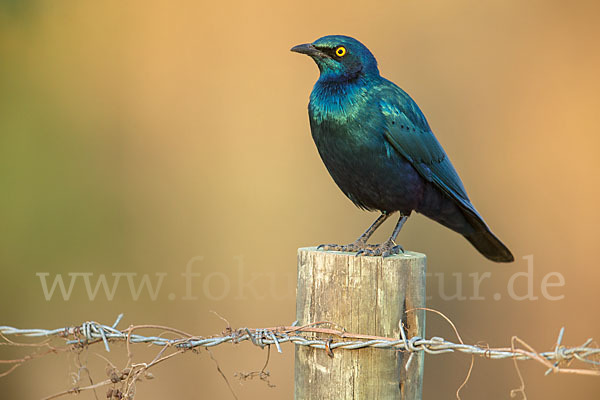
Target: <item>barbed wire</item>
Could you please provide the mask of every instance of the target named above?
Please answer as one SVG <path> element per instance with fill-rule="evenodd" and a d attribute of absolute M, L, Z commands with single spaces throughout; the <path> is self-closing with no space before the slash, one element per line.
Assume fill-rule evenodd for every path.
<path fill-rule="evenodd" d="M 7 375 L 23 363 L 51 352 L 57 352 L 57 348 L 50 346 L 48 340 L 59 338 L 65 340 L 66 350 L 80 348 L 103 342 L 106 351 L 111 352 L 110 343 L 125 342 L 129 356 L 128 367 L 120 370 L 115 367 L 108 380 L 85 387 L 76 387 L 46 398 L 51 399 L 87 389 L 95 389 L 101 386 L 125 382 L 122 392 L 114 393 L 115 398 L 133 398 L 135 382 L 148 375 L 147 369 L 158 363 L 189 350 L 213 347 L 227 343 L 237 344 L 243 342 L 249 342 L 262 348 L 274 346 L 278 352 L 282 352 L 282 344 L 287 343 L 324 350 L 332 357 L 335 350 L 352 350 L 368 348 L 379 349 L 389 349 L 411 353 L 405 366 L 407 370 L 414 355 L 421 352 L 433 355 L 456 352 L 493 359 L 533 360 L 547 367 L 546 373 L 567 373 L 596 376 L 600 376 L 600 349 L 591 338 L 578 346 L 569 347 L 562 344 L 565 328 L 561 328 L 553 350 L 539 353 L 522 340 L 515 336 L 511 338 L 511 346 L 493 348 L 487 345 L 463 343 L 451 321 L 435 310 L 425 309 L 439 313 L 453 326 L 460 344 L 440 337 L 422 338 L 417 336 L 408 338 L 404 326 L 400 323 L 400 338 L 383 337 L 351 333 L 338 329 L 336 325 L 328 321 L 317 322 L 302 326 L 291 325 L 256 329 L 246 327 L 233 330 L 229 325 L 220 334 L 207 337 L 190 334 L 175 328 L 157 325 L 132 325 L 125 329 L 116 329 L 124 314 L 119 315 L 111 326 L 92 321 L 85 322 L 80 325 L 53 329 L 22 329 L 9 326 L 0 326 L 0 336 L 8 345 L 23 346 L 48 346 L 49 350 L 41 354 L 36 354 L 13 360 L 0 360 L 0 364 L 12 364 L 8 371 L 0 373 L 0 377 Z M 130 344 L 144 343 L 163 347 L 151 363 L 132 364 Z M 20 344 L 10 340 L 7 336 L 21 336 L 47 339 L 39 344 Z M 141 330 L 160 330 L 160 336 L 146 336 L 134 332 Z M 569 368 L 570 363 L 575 360 L 582 362 L 586 368 Z M 268 374 L 262 369 L 257 375 L 268 383 Z M 166 331 L 178 337 L 170 338 L 164 336 Z M 168 355 L 164 355 L 168 348 L 176 350 Z M 217 369 L 226 380 L 217 363 Z"/>
<path fill-rule="evenodd" d="M 440 354 L 456 351 L 492 359 L 538 360 L 541 358 L 551 362 L 562 363 L 576 359 L 589 365 L 600 366 L 600 361 L 595 361 L 594 357 L 600 357 L 600 347 L 590 347 L 594 339 L 589 339 L 579 346 L 569 347 L 561 345 L 565 329 L 561 329 L 554 350 L 540 353 L 510 348 L 492 348 L 475 344 L 455 343 L 440 337 L 432 337 L 428 339 L 417 337 L 407 338 L 404 327 L 400 326 L 401 338 L 390 338 L 350 333 L 338 330 L 318 327 L 330 322 L 320 322 L 302 326 L 283 326 L 259 329 L 243 328 L 234 330 L 229 327 L 223 334 L 207 337 L 195 336 L 176 329 L 154 325 L 140 325 L 121 330 L 116 328 L 123 317 L 121 313 L 112 325 L 105 325 L 90 320 L 78 326 L 66 327 L 49 330 L 45 329 L 23 329 L 7 326 L 0 326 L 0 333 L 5 336 L 49 337 L 72 338 L 65 343 L 69 345 L 85 345 L 100 341 L 104 343 L 106 351 L 110 352 L 109 342 L 114 341 L 127 341 L 131 343 L 145 343 L 160 346 L 169 346 L 181 349 L 190 349 L 198 347 L 212 347 L 227 343 L 237 343 L 248 341 L 259 347 L 274 345 L 278 352 L 282 352 L 281 344 L 289 342 L 297 345 L 332 351 L 336 349 L 354 350 L 365 348 L 391 349 L 408 352 L 418 352 L 423 351 L 429 354 Z M 145 336 L 131 332 L 143 328 L 169 331 L 184 337 L 172 339 L 160 336 Z M 341 340 L 333 342 L 329 339 L 305 336 L 308 334 L 322 334 L 336 336 Z M 591 375 L 600 375 L 600 370 L 588 370 Z"/>

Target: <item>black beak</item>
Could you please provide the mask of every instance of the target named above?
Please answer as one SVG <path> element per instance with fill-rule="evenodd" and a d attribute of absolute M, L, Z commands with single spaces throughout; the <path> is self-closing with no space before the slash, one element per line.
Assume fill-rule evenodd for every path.
<path fill-rule="evenodd" d="M 310 43 L 306 43 L 308 44 L 302 44 L 292 47 L 290 51 L 308 55 L 311 56 L 322 55 L 324 54 Z"/>

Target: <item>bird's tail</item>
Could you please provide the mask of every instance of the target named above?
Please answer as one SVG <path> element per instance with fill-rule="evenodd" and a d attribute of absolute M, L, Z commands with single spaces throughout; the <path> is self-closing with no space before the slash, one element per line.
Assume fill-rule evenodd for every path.
<path fill-rule="evenodd" d="M 483 255 L 490 260 L 497 262 L 511 262 L 515 260 L 510 250 L 488 229 L 481 231 L 476 231 L 472 233 L 463 236 Z"/>

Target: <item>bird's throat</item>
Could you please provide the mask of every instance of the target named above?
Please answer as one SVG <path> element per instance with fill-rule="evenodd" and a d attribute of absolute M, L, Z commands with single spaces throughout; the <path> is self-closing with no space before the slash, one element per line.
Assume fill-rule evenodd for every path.
<path fill-rule="evenodd" d="M 311 118 L 315 123 L 342 121 L 346 122 L 350 119 L 356 117 L 358 112 L 367 100 L 368 86 L 361 78 L 353 81 L 341 82 L 324 81 L 326 82 L 317 81 L 314 87 L 310 97 L 309 109 Z"/>

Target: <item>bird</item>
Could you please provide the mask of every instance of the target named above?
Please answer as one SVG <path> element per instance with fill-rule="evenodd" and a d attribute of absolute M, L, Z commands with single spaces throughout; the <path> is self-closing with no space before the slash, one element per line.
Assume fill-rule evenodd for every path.
<path fill-rule="evenodd" d="M 369 211 L 377 211 L 381 214 L 358 239 L 348 245 L 324 244 L 319 246 L 319 250 L 354 252 L 359 256 L 391 256 L 405 251 L 396 241 L 398 235 L 413 210 L 462 235 L 486 258 L 495 262 L 513 262 L 514 258 L 511 252 L 492 232 L 473 205 L 458 174 L 415 101 L 400 87 L 381 76 L 376 59 L 366 46 L 352 37 L 341 35 L 328 35 L 309 43 L 293 46 L 290 51 L 310 56 L 318 66 L 320 75 L 311 92 L 308 110 L 311 133 L 319 154 L 333 180 L 345 195 L 359 208 Z M 390 238 L 380 244 L 369 244 L 368 240 L 383 223 L 396 212 L 400 215 Z"/>

